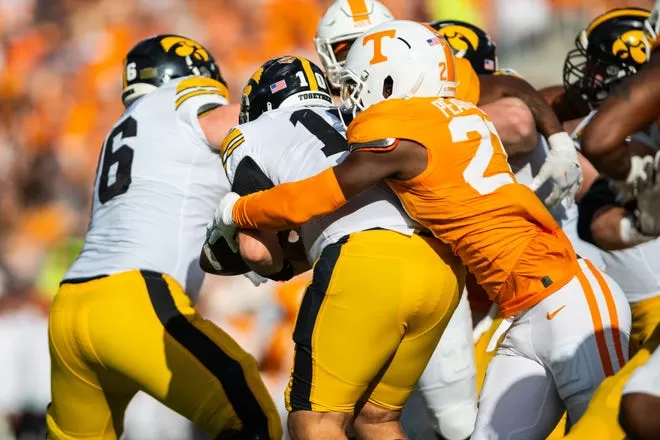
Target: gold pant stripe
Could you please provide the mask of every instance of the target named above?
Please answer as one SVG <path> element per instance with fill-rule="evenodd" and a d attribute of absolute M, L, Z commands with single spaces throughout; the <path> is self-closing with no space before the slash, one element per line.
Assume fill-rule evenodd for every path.
<path fill-rule="evenodd" d="M 141 274 L 146 284 L 149 296 L 156 314 L 168 334 L 174 338 L 204 365 L 220 382 L 234 410 L 243 423 L 245 431 L 253 433 L 261 433 L 268 436 L 268 419 L 248 385 L 240 363 L 226 354 L 206 335 L 189 322 L 187 318 L 178 311 L 165 280 L 160 273 L 142 270 Z"/>
<path fill-rule="evenodd" d="M 319 412 L 353 412 L 357 403 L 363 399 L 381 408 L 399 410 L 403 407 L 430 358 L 457 304 L 464 282 L 463 267 L 447 246 L 432 238 L 409 236 L 386 230 L 370 230 L 355 233 L 325 248 L 315 263 L 312 282 L 305 292 L 298 314 L 293 336 L 296 348 L 292 373 L 285 395 L 286 406 L 289 411 L 304 410 Z"/>

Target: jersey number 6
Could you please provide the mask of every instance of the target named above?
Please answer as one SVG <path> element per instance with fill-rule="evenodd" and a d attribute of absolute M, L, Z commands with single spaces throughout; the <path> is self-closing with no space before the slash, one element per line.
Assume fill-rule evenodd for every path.
<path fill-rule="evenodd" d="M 474 113 L 473 115 L 459 116 L 452 119 L 449 124 L 449 128 L 453 143 L 454 142 L 468 141 L 468 133 L 475 132 L 479 134 L 480 138 L 480 143 L 474 156 L 463 172 L 463 177 L 467 183 L 481 195 L 486 195 L 491 193 L 503 186 L 508 184 L 515 183 L 511 170 L 506 161 L 508 172 L 497 173 L 489 176 L 484 175 L 494 155 L 494 147 L 498 148 L 502 154 L 506 157 L 506 153 L 502 147 L 493 123 Z M 491 134 L 494 134 L 498 139 L 498 144 L 494 146 L 491 140 Z"/>
<path fill-rule="evenodd" d="M 113 198 L 126 192 L 131 184 L 131 173 L 134 151 L 126 145 L 122 145 L 118 148 L 114 148 L 115 144 L 137 135 L 137 121 L 129 116 L 110 133 L 106 140 L 101 155 L 101 167 L 98 185 L 98 193 L 99 201 L 104 204 Z M 115 177 L 113 182 L 109 183 L 110 173 L 111 169 L 115 171 Z"/>

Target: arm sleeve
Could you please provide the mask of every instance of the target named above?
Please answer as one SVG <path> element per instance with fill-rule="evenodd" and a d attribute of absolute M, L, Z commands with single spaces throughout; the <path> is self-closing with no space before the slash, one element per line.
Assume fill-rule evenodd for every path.
<path fill-rule="evenodd" d="M 269 190 L 259 192 L 240 198 L 233 207 L 233 218 L 237 227 L 249 229 L 283 230 L 293 228 L 308 221 L 313 217 L 330 213 L 344 205 L 346 201 L 338 182 L 333 169 L 329 168 L 322 172 L 307 179 L 296 182 L 281 184 Z"/>
<path fill-rule="evenodd" d="M 605 206 L 620 206 L 616 201 L 616 194 L 610 185 L 610 182 L 606 179 L 601 177 L 594 181 L 590 188 L 580 201 L 578 205 L 579 211 L 578 224 L 577 228 L 579 237 L 583 240 L 596 245 L 594 238 L 591 232 L 591 224 L 596 213 Z"/>

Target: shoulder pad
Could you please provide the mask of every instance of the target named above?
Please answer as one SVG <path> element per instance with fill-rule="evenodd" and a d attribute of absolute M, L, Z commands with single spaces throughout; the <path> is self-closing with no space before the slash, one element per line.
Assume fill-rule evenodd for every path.
<path fill-rule="evenodd" d="M 175 110 L 178 110 L 188 102 L 195 101 L 191 98 L 204 97 L 195 110 L 197 111 L 198 115 L 205 112 L 218 105 L 226 105 L 229 101 L 229 94 L 225 85 L 211 78 L 193 76 L 184 79 L 179 82 L 176 87 L 176 91 Z"/>
<path fill-rule="evenodd" d="M 396 142 L 392 143 L 391 139 L 408 139 L 422 143 L 419 137 L 425 135 L 429 124 L 441 124 L 442 114 L 433 110 L 433 98 L 413 98 L 411 99 L 394 99 L 382 101 L 373 105 L 357 115 L 348 127 L 347 140 L 353 150 L 358 149 L 357 145 L 368 144 L 368 149 L 384 145 L 379 151 L 383 151 L 387 147 L 395 148 Z"/>
<path fill-rule="evenodd" d="M 371 151 L 384 152 L 389 151 L 395 148 L 398 142 L 398 138 L 386 138 L 377 140 L 359 143 L 351 143 L 349 146 L 350 153 L 351 152 L 359 150 L 366 151 Z"/>
<path fill-rule="evenodd" d="M 456 58 L 456 80 L 457 84 L 456 91 L 456 98 L 465 101 L 470 102 L 476 105 L 480 98 L 480 79 L 470 63 L 466 59 Z"/>

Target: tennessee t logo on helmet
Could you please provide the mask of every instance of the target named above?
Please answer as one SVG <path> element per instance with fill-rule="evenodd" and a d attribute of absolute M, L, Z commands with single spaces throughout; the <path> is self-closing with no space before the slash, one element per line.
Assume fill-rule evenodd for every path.
<path fill-rule="evenodd" d="M 370 61 L 371 66 L 372 65 L 387 61 L 389 59 L 382 52 L 382 40 L 386 37 L 391 38 L 395 38 L 396 32 L 394 29 L 389 29 L 369 34 L 364 36 L 362 44 L 365 46 L 372 41 L 373 45 L 373 56 Z"/>

